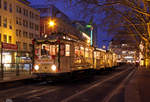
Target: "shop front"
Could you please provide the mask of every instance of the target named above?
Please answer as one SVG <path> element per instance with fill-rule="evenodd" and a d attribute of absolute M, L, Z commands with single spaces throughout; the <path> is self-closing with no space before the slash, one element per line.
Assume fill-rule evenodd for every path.
<path fill-rule="evenodd" d="M 0 67 L 0 79 L 9 78 L 18 76 L 31 74 L 31 69 L 32 65 L 31 56 L 29 52 L 24 52 L 18 51 L 17 45 L 14 44 L 2 43 L 0 45 L 0 64 L 1 62 Z"/>

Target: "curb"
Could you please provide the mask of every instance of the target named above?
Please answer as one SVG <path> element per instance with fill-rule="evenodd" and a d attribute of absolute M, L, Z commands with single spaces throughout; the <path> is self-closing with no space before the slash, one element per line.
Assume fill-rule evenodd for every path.
<path fill-rule="evenodd" d="M 24 78 L 12 80 L 0 81 L 0 90 L 6 90 L 4 89 L 8 88 L 6 89 L 16 87 L 22 85 L 30 83 L 34 78 L 35 77 L 28 77 Z"/>

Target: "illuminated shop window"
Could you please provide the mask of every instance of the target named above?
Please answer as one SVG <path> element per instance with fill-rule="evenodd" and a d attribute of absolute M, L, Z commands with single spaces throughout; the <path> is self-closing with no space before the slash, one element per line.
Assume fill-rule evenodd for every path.
<path fill-rule="evenodd" d="M 68 44 L 66 44 L 65 50 L 65 54 L 66 56 L 70 56 L 70 45 Z"/>

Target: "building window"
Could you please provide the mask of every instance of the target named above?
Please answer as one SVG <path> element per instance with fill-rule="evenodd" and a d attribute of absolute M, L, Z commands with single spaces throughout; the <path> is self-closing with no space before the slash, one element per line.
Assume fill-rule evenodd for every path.
<path fill-rule="evenodd" d="M 19 25 L 22 25 L 21 18 L 19 18 Z"/>
<path fill-rule="evenodd" d="M 33 49 L 33 45 L 31 44 L 29 44 L 30 51 L 34 50 Z"/>
<path fill-rule="evenodd" d="M 9 37 L 9 43 L 13 42 L 12 41 L 12 37 L 10 35 Z"/>
<path fill-rule="evenodd" d="M 18 48 L 19 51 L 21 48 L 21 43 L 20 42 L 16 42 L 16 44 Z"/>
<path fill-rule="evenodd" d="M 7 18 L 5 16 L 3 19 L 3 26 L 7 28 Z"/>
<path fill-rule="evenodd" d="M 19 24 L 18 17 L 16 17 L 16 24 Z"/>
<path fill-rule="evenodd" d="M 12 22 L 10 18 L 9 27 L 11 30 L 12 28 Z"/>
<path fill-rule="evenodd" d="M 26 37 L 26 33 L 27 32 L 23 31 L 23 37 Z"/>
<path fill-rule="evenodd" d="M 7 35 L 3 35 L 4 42 L 7 43 Z"/>
<path fill-rule="evenodd" d="M 26 14 L 26 10 L 24 8 L 23 11 L 24 17 Z"/>
<path fill-rule="evenodd" d="M 1 0 L 0 1 L 0 9 L 1 7 Z"/>
<path fill-rule="evenodd" d="M 21 30 L 19 30 L 19 35 L 21 38 Z"/>
<path fill-rule="evenodd" d="M 23 43 L 23 47 L 24 51 L 27 51 L 27 43 Z"/>
<path fill-rule="evenodd" d="M 17 13 L 21 13 L 21 8 L 17 6 L 16 7 L 16 11 Z"/>
<path fill-rule="evenodd" d="M 9 11 L 12 12 L 12 4 L 10 4 L 9 7 Z"/>
<path fill-rule="evenodd" d="M 8 2 L 4 1 L 4 10 L 7 10 L 7 3 Z"/>
<path fill-rule="evenodd" d="M 1 25 L 1 15 L 0 17 L 0 27 Z"/>
<path fill-rule="evenodd" d="M 19 31 L 20 30 L 16 29 L 16 36 L 19 36 Z"/>

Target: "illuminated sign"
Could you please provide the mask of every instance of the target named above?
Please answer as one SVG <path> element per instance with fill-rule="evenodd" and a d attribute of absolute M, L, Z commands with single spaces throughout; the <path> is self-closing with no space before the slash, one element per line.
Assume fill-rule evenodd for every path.
<path fill-rule="evenodd" d="M 12 50 L 17 50 L 17 45 L 14 44 L 2 43 L 2 48 Z"/>

